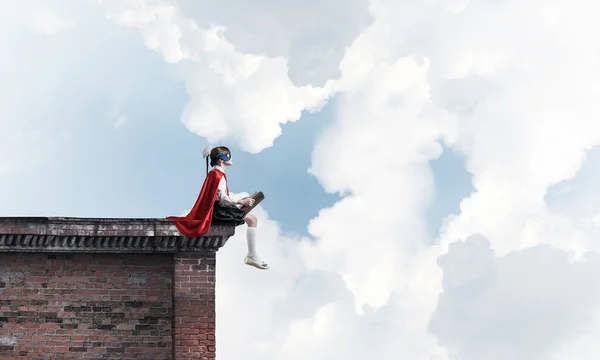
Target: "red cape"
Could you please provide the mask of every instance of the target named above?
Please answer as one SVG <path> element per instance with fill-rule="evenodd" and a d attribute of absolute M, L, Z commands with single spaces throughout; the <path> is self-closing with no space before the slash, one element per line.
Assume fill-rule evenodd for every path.
<path fill-rule="evenodd" d="M 207 175 L 200 193 L 193 208 L 186 217 L 171 216 L 167 217 L 168 220 L 173 220 L 178 230 L 184 235 L 188 237 L 197 237 L 206 234 L 210 229 L 212 218 L 214 203 L 216 199 L 219 183 L 222 177 L 226 177 L 222 171 L 216 170 L 211 170 Z"/>

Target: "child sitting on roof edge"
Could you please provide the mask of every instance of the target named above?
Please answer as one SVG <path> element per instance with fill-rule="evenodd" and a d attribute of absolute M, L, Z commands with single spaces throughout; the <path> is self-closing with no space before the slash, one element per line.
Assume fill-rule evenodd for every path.
<path fill-rule="evenodd" d="M 225 169 L 233 164 L 230 150 L 224 146 L 218 146 L 213 148 L 207 147 L 203 152 L 207 165 L 207 175 L 199 195 L 193 208 L 185 217 L 171 216 L 167 217 L 168 220 L 173 220 L 178 230 L 184 235 L 190 237 L 198 237 L 207 233 L 213 220 L 231 222 L 236 226 L 246 223 L 248 228 L 246 233 L 248 252 L 244 260 L 245 264 L 264 270 L 268 269 L 268 265 L 260 260 L 256 252 L 257 217 L 242 210 L 242 206 L 253 207 L 255 200 L 249 196 L 236 201 L 230 197 L 225 173 Z M 208 171 L 209 158 L 212 169 Z"/>

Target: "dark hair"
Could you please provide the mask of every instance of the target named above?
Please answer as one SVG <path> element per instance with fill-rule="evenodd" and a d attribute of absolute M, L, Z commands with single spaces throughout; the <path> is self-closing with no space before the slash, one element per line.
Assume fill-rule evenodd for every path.
<path fill-rule="evenodd" d="M 214 148 L 213 148 L 210 153 L 206 158 L 206 164 L 207 174 L 208 172 L 209 163 L 209 159 L 210 157 L 211 166 L 215 160 L 216 156 L 217 156 L 221 154 L 230 154 L 230 150 L 227 147 L 223 146 L 218 146 Z"/>

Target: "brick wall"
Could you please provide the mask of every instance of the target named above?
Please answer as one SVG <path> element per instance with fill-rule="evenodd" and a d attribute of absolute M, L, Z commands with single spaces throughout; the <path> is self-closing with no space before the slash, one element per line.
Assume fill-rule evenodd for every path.
<path fill-rule="evenodd" d="M 215 337 L 215 253 L 208 254 L 174 254 L 174 305 L 177 310 L 174 315 L 174 351 L 176 359 L 216 359 Z"/>
<path fill-rule="evenodd" d="M 214 286 L 214 254 L 208 265 L 200 257 L 166 254 L 56 254 L 0 253 L 0 359 L 54 359 L 69 358 L 92 359 L 172 359 L 175 350 L 199 354 L 201 345 L 215 345 L 204 342 L 208 334 L 214 335 L 214 319 L 196 325 L 194 317 L 200 315 L 198 306 L 213 307 L 205 310 L 214 311 L 214 294 L 206 296 L 192 293 L 200 286 Z M 173 318 L 180 310 L 185 312 L 174 318 L 178 322 L 188 322 L 185 326 L 173 328 Z M 183 347 L 173 348 L 173 331 Z M 173 294 L 183 307 L 173 310 Z M 180 289 L 172 289 L 173 275 Z M 202 333 L 203 337 L 192 338 Z M 198 285 L 199 281 L 208 285 Z M 174 256 L 177 264 L 174 268 Z"/>
<path fill-rule="evenodd" d="M 44 217 L 0 217 L 0 360 L 17 359 L 182 359 L 214 360 L 216 356 L 215 341 L 215 254 L 236 231 L 231 223 L 212 223 L 210 232 L 199 237 L 188 238 L 181 235 L 172 222 L 165 219 L 115 219 Z"/>

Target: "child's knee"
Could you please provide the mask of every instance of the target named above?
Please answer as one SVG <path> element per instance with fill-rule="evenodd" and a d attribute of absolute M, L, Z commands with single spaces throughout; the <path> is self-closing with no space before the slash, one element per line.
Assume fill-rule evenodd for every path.
<path fill-rule="evenodd" d="M 248 214 L 245 219 L 247 224 L 254 227 L 257 225 L 257 220 L 256 216 L 252 215 L 253 214 Z"/>

